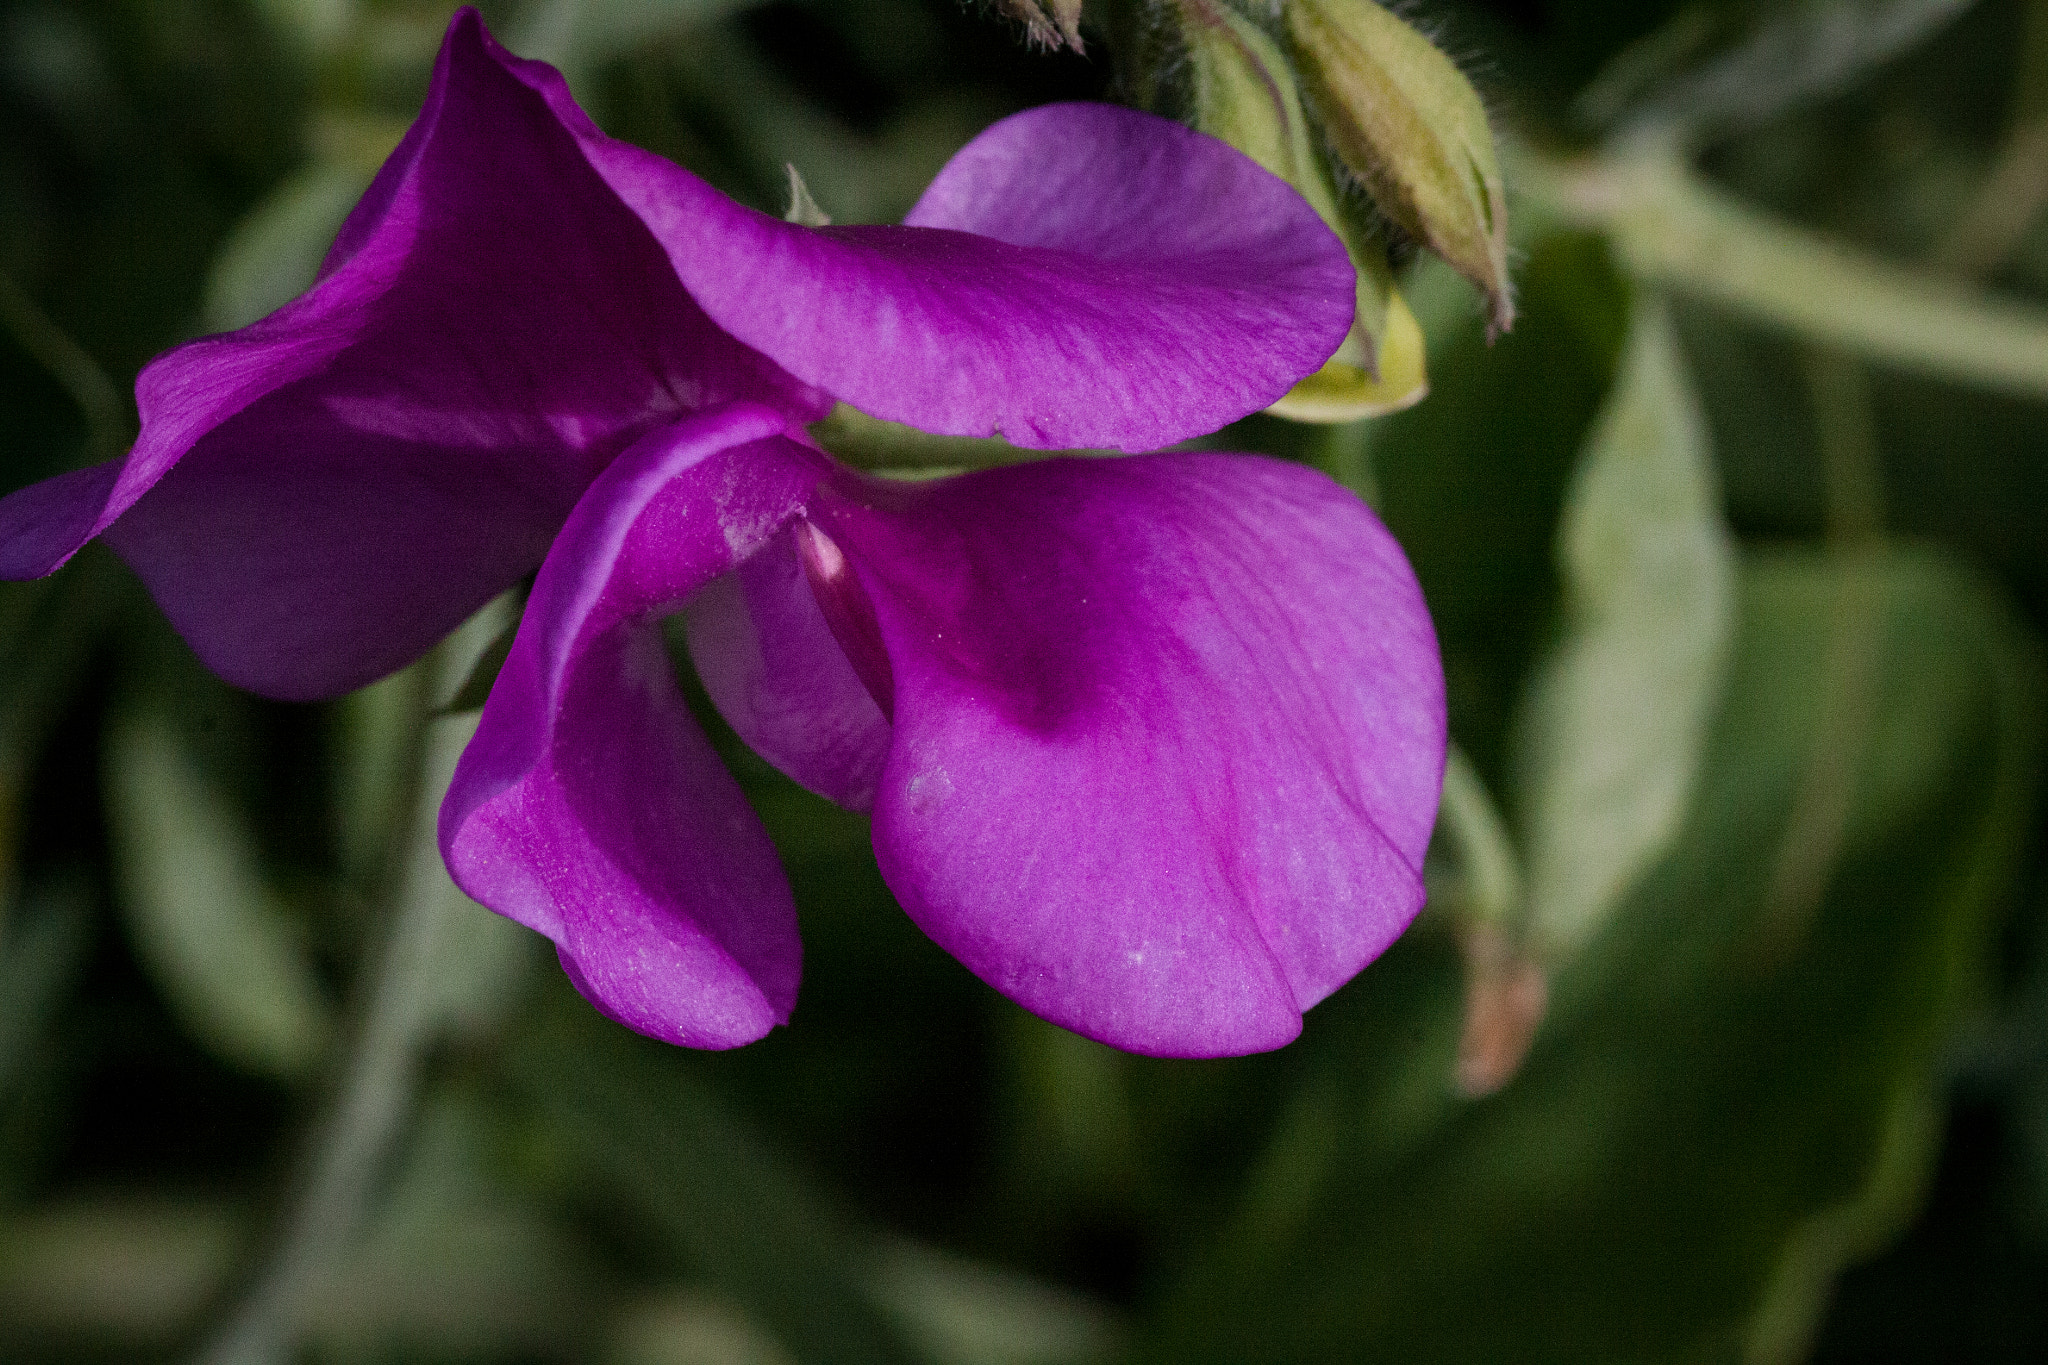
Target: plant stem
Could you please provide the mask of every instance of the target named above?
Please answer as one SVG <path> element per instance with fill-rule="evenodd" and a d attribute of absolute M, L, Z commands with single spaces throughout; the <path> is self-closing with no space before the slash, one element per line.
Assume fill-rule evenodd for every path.
<path fill-rule="evenodd" d="M 0 323 L 19 345 L 64 388 L 86 421 L 96 460 L 119 455 L 129 445 L 133 429 L 119 391 L 95 359 L 70 337 L 6 274 L 0 271 Z"/>
<path fill-rule="evenodd" d="M 439 947 L 450 911 L 461 904 L 449 894 L 434 835 L 438 805 L 471 726 L 460 721 L 423 723 L 452 650 L 447 645 L 420 664 L 419 732 L 423 758 L 402 837 L 407 843 L 392 886 L 387 934 L 366 983 L 362 1011 L 331 1107 L 312 1135 L 304 1183 L 280 1230 L 271 1256 L 221 1326 L 195 1357 L 197 1365 L 279 1365 L 293 1356 L 310 1305 L 354 1243 L 413 1110 L 423 1065 L 442 1020 L 437 981 L 445 966 Z"/>
<path fill-rule="evenodd" d="M 1777 853 L 1764 905 L 1759 954 L 1764 966 L 1778 966 L 1796 950 L 1824 897 L 1845 842 L 1869 736 L 1876 720 L 1882 681 L 1885 605 L 1883 480 L 1877 430 L 1866 371 L 1855 358 L 1818 345 L 1804 350 L 1806 377 L 1822 461 L 1825 538 L 1836 559 L 1839 577 L 1812 745 Z"/>
<path fill-rule="evenodd" d="M 1725 308 L 1752 321 L 1905 370 L 2031 397 L 2048 397 L 2048 310 L 1997 296 L 1961 281 L 1893 262 L 1754 210 L 1708 184 L 1685 165 L 1673 144 L 1655 144 L 1604 157 L 1567 161 L 1524 150 L 1517 160 L 1517 185 L 1534 207 L 1571 225 L 1607 232 L 1623 265 L 1638 278 Z"/>

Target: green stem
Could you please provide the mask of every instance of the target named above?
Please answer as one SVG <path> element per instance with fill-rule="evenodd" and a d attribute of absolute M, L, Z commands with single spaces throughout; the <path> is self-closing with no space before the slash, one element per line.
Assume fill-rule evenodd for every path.
<path fill-rule="evenodd" d="M 5 273 L 0 271 L 0 321 L 16 342 L 64 388 L 86 420 L 96 458 L 107 459 L 122 453 L 130 443 L 132 428 L 121 394 L 98 363 L 48 316 L 40 306 Z"/>
<path fill-rule="evenodd" d="M 309 1308 L 357 1240 L 394 1151 L 412 1116 L 425 1060 L 441 1022 L 436 986 L 445 966 L 440 946 L 452 907 L 435 837 L 437 809 L 470 727 L 454 720 L 420 728 L 423 757 L 390 896 L 389 929 L 367 981 L 359 1022 L 331 1107 L 312 1135 L 305 1178 L 264 1265 L 220 1327 L 194 1359 L 201 1365 L 280 1365 L 293 1357 Z M 421 715 L 441 686 L 449 645 L 422 663 Z"/>
<path fill-rule="evenodd" d="M 1881 456 L 1867 373 L 1855 358 L 1821 347 L 1808 347 L 1803 356 L 1822 463 L 1825 535 L 1836 555 L 1839 578 L 1812 746 L 1796 792 L 1765 896 L 1759 954 L 1766 967 L 1780 964 L 1797 949 L 1825 894 L 1847 834 L 1868 737 L 1877 718 L 1884 641 L 1883 494 Z"/>
<path fill-rule="evenodd" d="M 2011 125 L 1984 182 L 1933 254 L 1936 264 L 1960 274 L 1981 276 L 1993 272 L 2021 246 L 2034 222 L 2048 206 L 2048 0 L 2035 0 L 2028 5 L 2016 72 Z"/>
<path fill-rule="evenodd" d="M 1356 421 L 1330 424 L 1321 428 L 1312 444 L 1316 464 L 1326 474 L 1370 505 L 1377 507 L 1379 503 L 1379 490 L 1371 455 L 1371 444 L 1377 428 L 1373 418 Z"/>
<path fill-rule="evenodd" d="M 1884 534 L 1884 495 L 1881 453 L 1867 370 L 1854 358 L 1824 347 L 1809 347 L 1802 354 L 1822 464 L 1824 533 L 1831 544 L 1848 547 L 1877 540 Z"/>
<path fill-rule="evenodd" d="M 1519 940 L 1527 929 L 1521 918 L 1524 907 L 1519 861 L 1505 823 L 1477 771 L 1461 748 L 1453 741 L 1448 750 L 1438 828 L 1445 835 L 1459 870 L 1456 883 L 1446 898 L 1466 924 L 1482 924 L 1496 928 Z M 1432 900 L 1437 899 L 1437 889 L 1432 887 Z"/>
<path fill-rule="evenodd" d="M 1620 261 L 1638 278 L 1717 305 L 1753 321 L 1904 370 L 2036 398 L 2048 397 L 2048 310 L 1990 294 L 1961 281 L 1894 263 L 1761 213 L 1712 187 L 1688 169 L 1673 145 L 1663 144 L 1594 159 L 1564 161 L 1524 149 L 1517 162 L 1518 186 L 1538 211 L 1609 235 Z"/>
<path fill-rule="evenodd" d="M 0 700 L 0 950 L 4 950 L 9 929 L 4 909 L 13 890 L 15 821 L 24 787 L 51 726 L 55 724 L 77 680 L 109 626 L 122 599 L 120 587 L 112 572 L 114 560 L 103 548 L 87 548 L 68 573 L 42 583 L 13 589 L 16 594 L 39 594 L 40 600 L 28 607 L 19 639 L 0 640 L 0 676 L 8 681 Z"/>

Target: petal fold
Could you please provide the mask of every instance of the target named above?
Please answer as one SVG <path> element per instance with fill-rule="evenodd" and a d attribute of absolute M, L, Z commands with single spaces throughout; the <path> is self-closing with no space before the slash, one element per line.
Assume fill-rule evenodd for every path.
<path fill-rule="evenodd" d="M 1195 454 L 1016 465 L 922 485 L 890 485 L 840 474 L 808 512 L 842 547 L 873 602 L 894 677 L 893 741 L 874 804 L 874 841 L 883 874 L 908 912 L 935 940 L 998 989 L 1048 1020 L 1124 1049 L 1168 1056 L 1224 1055 L 1276 1047 L 1299 1032 L 1301 1012 L 1351 977 L 1405 927 L 1423 902 L 1419 871 L 1440 791 L 1446 734 L 1442 677 L 1432 628 L 1412 572 L 1392 539 L 1362 502 L 1311 470 L 1252 456 Z"/>
<path fill-rule="evenodd" d="M 1002 435 L 1025 448 L 1106 447 L 1147 451 L 1210 431 L 1273 403 L 1335 351 L 1351 325 L 1356 283 L 1343 245 L 1293 189 L 1229 146 L 1157 116 L 1105 104 L 1061 104 L 1032 109 L 992 125 L 951 160 L 901 226 L 802 227 L 737 204 L 672 162 L 604 136 L 574 103 L 557 71 L 490 46 L 495 57 L 546 98 L 598 172 L 653 231 L 691 295 L 720 326 L 804 380 L 872 415 L 948 435 Z"/>
<path fill-rule="evenodd" d="M 732 573 L 713 581 L 689 603 L 685 616 L 689 649 L 701 681 L 723 717 L 752 749 L 802 786 L 851 810 L 869 809 L 890 741 L 890 725 L 836 640 L 806 579 L 788 529 Z"/>
<path fill-rule="evenodd" d="M 616 454 L 649 428 L 716 401 L 754 397 L 799 413 L 823 411 L 823 399 L 715 326 L 686 294 L 648 230 L 612 193 L 541 98 L 487 55 L 474 11 L 453 22 L 420 117 L 344 227 L 314 289 L 243 331 L 190 342 L 153 361 L 137 381 L 142 433 L 126 459 L 21 491 L 0 504 L 0 570 L 17 577 L 47 572 L 103 531 L 203 658 L 228 680 L 272 695 L 302 699 L 347 690 L 409 661 L 482 603 L 536 567 L 577 497 Z"/>
<path fill-rule="evenodd" d="M 772 541 L 820 477 L 824 458 L 780 435 L 787 418 L 770 408 L 735 404 L 645 436 L 611 465 L 580 500 L 541 569 L 527 610 L 441 811 L 440 845 L 454 879 L 472 898 L 552 938 L 573 981 L 605 1014 L 649 1036 L 693 1047 L 729 1047 L 753 1040 L 789 1017 L 801 954 L 791 894 L 765 832 L 686 709 L 656 619 Z"/>

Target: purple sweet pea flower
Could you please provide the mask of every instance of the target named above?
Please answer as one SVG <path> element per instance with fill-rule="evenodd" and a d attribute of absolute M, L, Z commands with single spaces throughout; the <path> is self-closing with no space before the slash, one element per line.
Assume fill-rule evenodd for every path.
<path fill-rule="evenodd" d="M 883 876 L 919 926 L 981 977 L 1043 1017 L 1127 1050 L 1210 1056 L 1276 1047 L 1416 913 L 1444 755 L 1443 689 L 1432 629 L 1410 569 L 1369 509 L 1318 474 L 1260 457 L 1207 454 L 1040 462 L 907 485 L 839 468 L 804 433 L 834 399 L 935 432 L 1003 436 L 1022 446 L 1148 449 L 1206 431 L 1275 400 L 1344 338 L 1355 286 L 1343 247 L 1289 188 L 1223 145 L 1128 109 L 1053 105 L 998 123 L 949 162 L 901 227 L 802 228 L 736 205 L 676 166 L 599 133 L 550 67 L 509 56 L 466 10 L 451 25 L 423 112 L 343 228 L 313 290 L 262 322 L 160 356 L 137 381 L 143 433 L 128 456 L 0 499 L 0 575 L 34 577 L 104 533 L 205 661 L 231 681 L 280 698 L 332 696 L 404 665 L 489 598 L 538 569 L 527 611 L 441 811 L 442 853 L 465 892 L 552 939 L 575 985 L 609 1016 L 657 1038 L 703 1048 L 740 1045 L 789 1017 L 801 960 L 793 902 L 766 835 L 688 713 L 661 642 L 659 617 L 682 610 L 691 654 L 714 703 L 749 744 L 804 786 L 872 815 Z"/>

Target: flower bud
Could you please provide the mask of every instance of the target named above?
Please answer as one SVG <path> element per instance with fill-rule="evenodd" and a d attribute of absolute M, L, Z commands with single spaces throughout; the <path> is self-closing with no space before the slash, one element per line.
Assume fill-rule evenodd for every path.
<path fill-rule="evenodd" d="M 1344 241 L 1357 273 L 1357 309 L 1352 332 L 1321 370 L 1303 380 L 1270 411 L 1293 420 L 1339 422 L 1395 410 L 1419 400 L 1426 391 L 1422 337 L 1414 319 L 1395 291 L 1383 249 L 1345 212 L 1331 174 L 1315 146 L 1291 65 L 1271 37 L 1218 0 L 1180 0 L 1193 87 L 1193 125 L 1235 146 L 1293 186 Z"/>
<path fill-rule="evenodd" d="M 1286 33 L 1309 94 L 1338 157 L 1360 179 L 1383 212 L 1488 294 L 1491 331 L 1496 335 L 1512 326 L 1513 308 L 1506 261 L 1507 227 L 1504 190 L 1483 105 L 1464 75 L 1422 34 L 1371 0 L 1285 0 Z"/>

